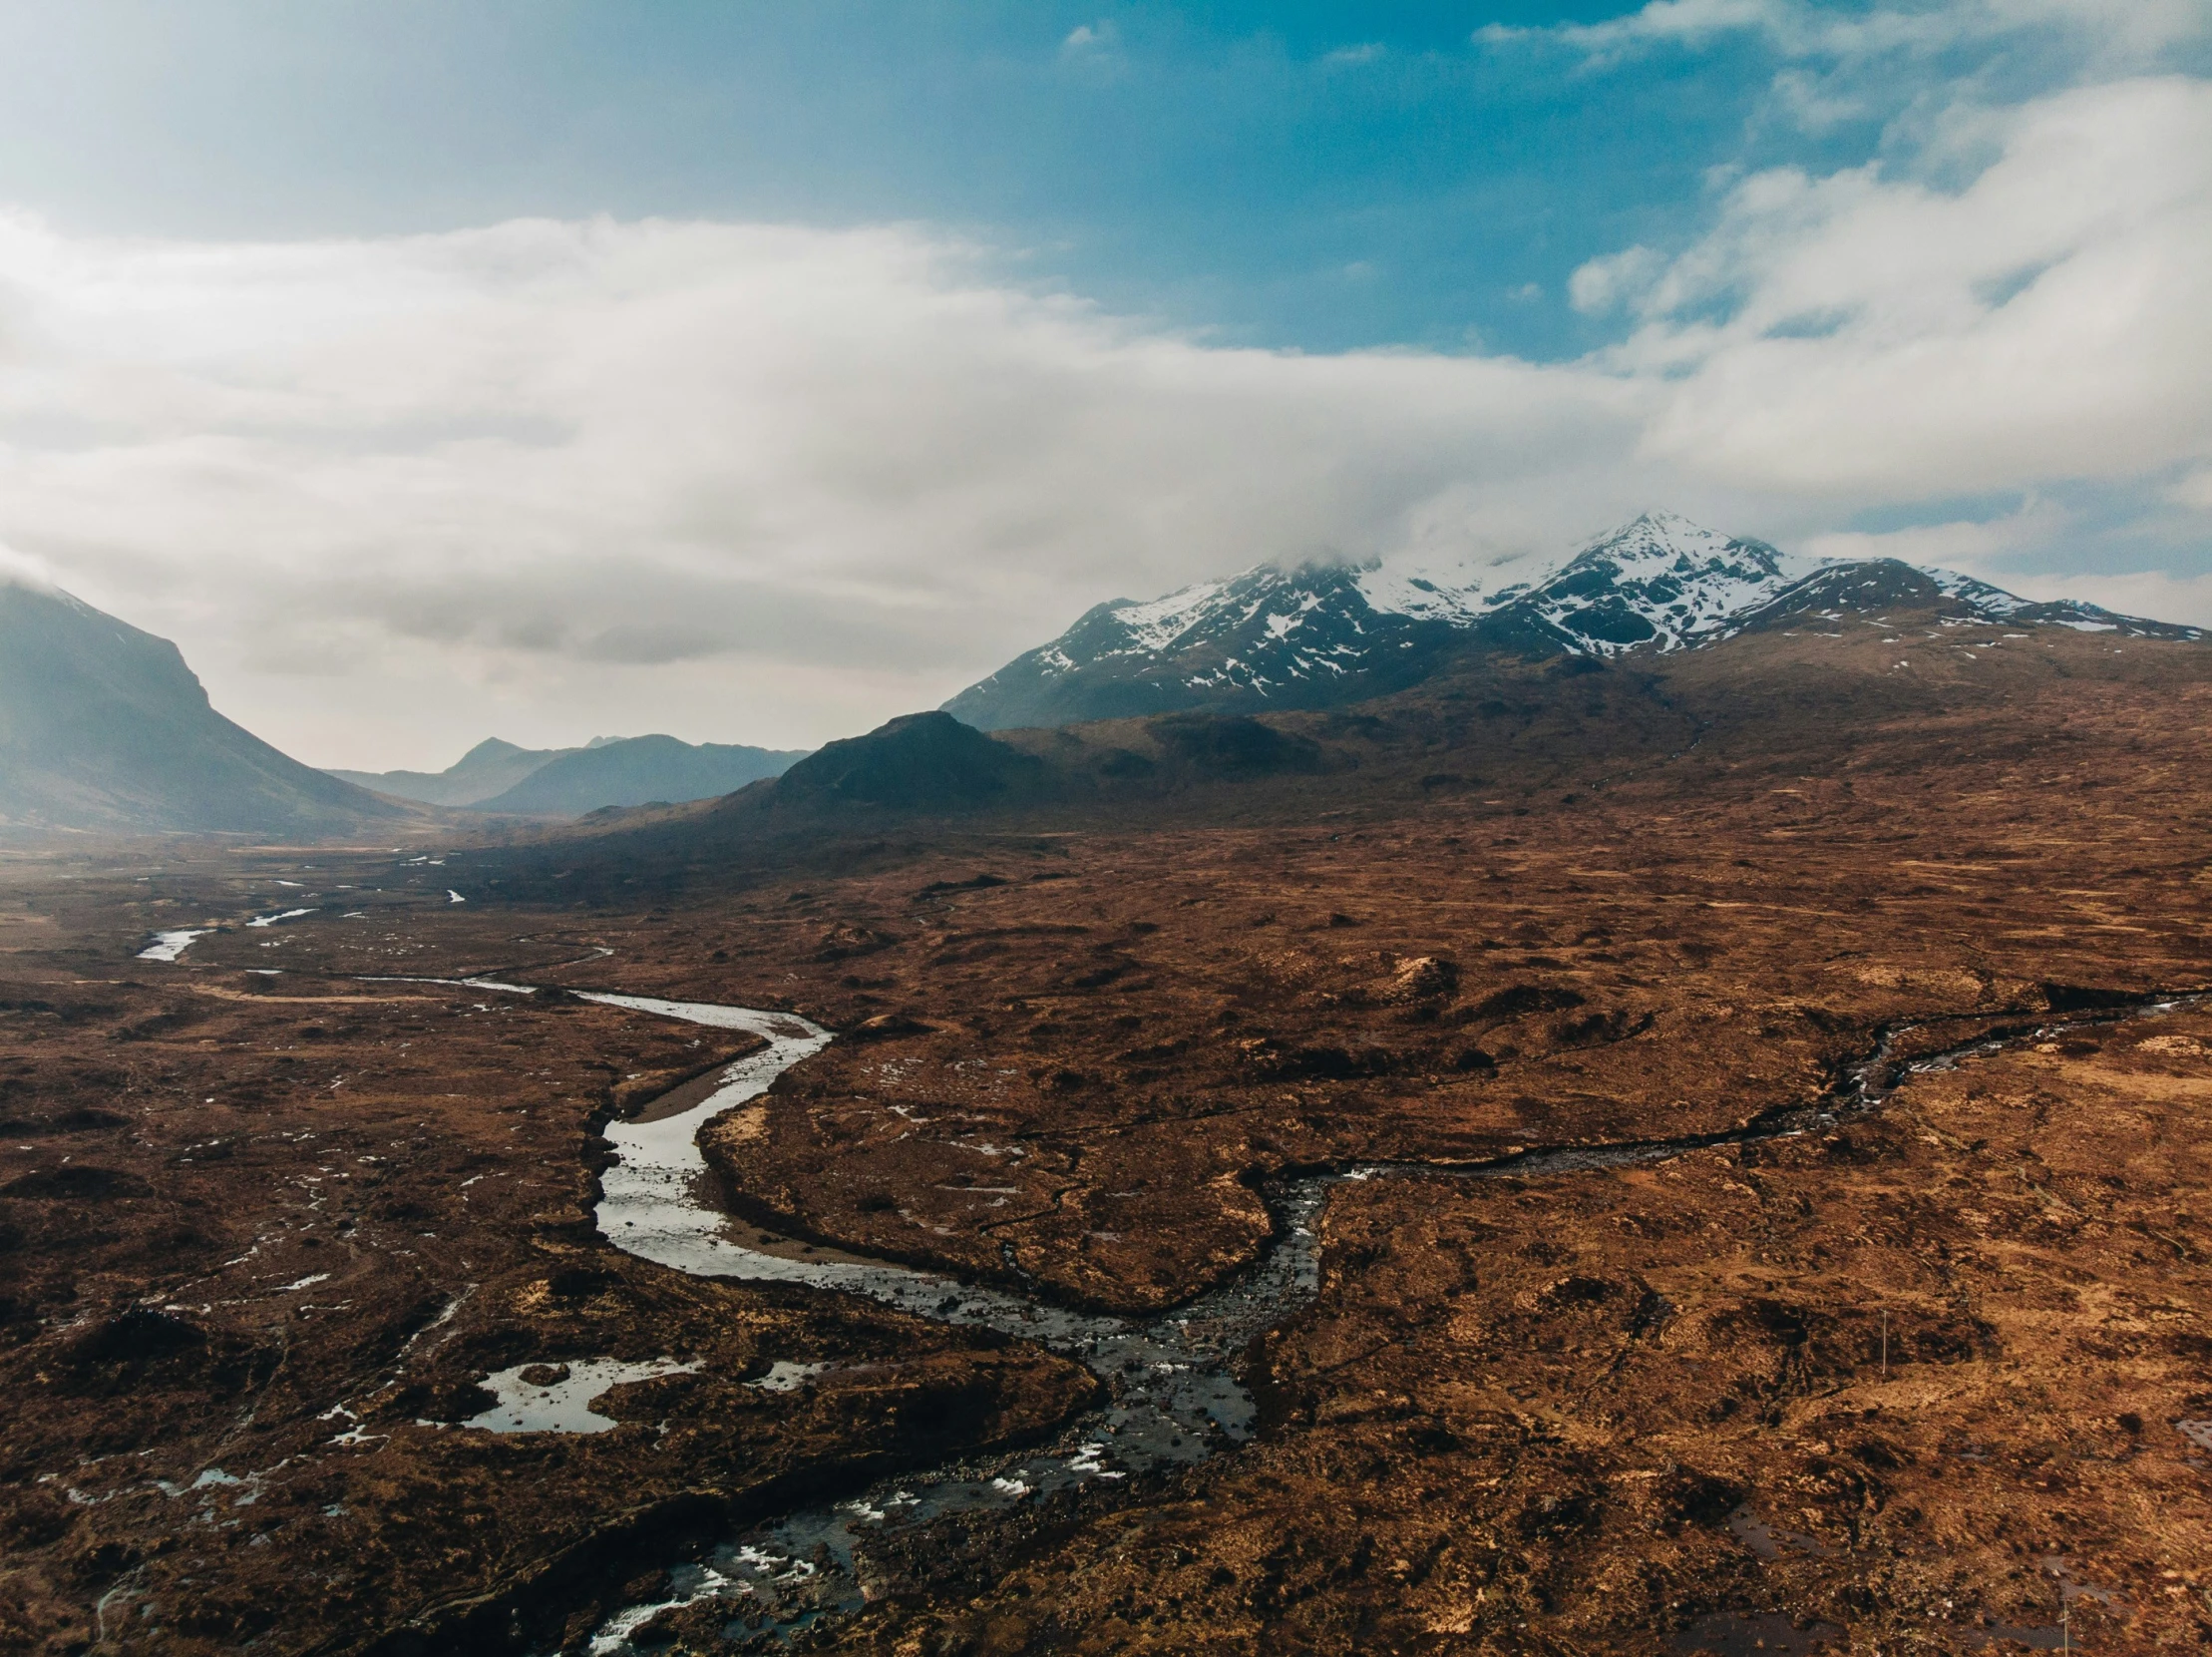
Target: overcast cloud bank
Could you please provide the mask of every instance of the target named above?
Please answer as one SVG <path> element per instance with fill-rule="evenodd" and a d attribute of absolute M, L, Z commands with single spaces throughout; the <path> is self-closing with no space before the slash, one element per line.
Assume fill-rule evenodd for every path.
<path fill-rule="evenodd" d="M 1626 249 L 1577 273 L 1573 302 L 1621 323 L 1617 345 L 1573 364 L 1387 352 L 1321 356 L 1220 348 L 1007 282 L 999 254 L 915 225 L 842 230 L 710 222 L 522 221 L 434 236 L 285 244 L 191 244 L 76 238 L 24 214 L 0 216 L 0 536 L 88 600 L 180 641 L 225 711 L 301 756 L 333 764 L 425 764 L 492 731 L 532 744 L 632 727 L 704 739 L 807 745 L 940 699 L 1109 596 L 1144 596 L 1269 558 L 1493 555 L 1557 548 L 1654 504 L 1816 553 L 1896 553 L 1973 571 L 2017 589 L 2212 623 L 2205 549 L 2212 536 L 2212 85 L 2145 73 L 1999 109 L 1963 101 L 1929 122 L 1908 159 L 1821 176 L 1786 169 L 1718 181 L 1710 228 L 1684 249 Z M 1882 513 L 1917 526 L 1870 533 Z"/>

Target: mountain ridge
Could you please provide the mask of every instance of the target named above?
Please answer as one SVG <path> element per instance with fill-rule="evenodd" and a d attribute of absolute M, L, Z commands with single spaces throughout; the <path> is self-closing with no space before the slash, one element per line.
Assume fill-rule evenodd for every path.
<path fill-rule="evenodd" d="M 1935 597 L 1978 619 L 2145 631 L 2157 636 L 2201 638 L 2199 629 L 2126 618 L 2075 602 L 2036 604 L 1955 572 L 1922 570 L 1895 560 L 1819 560 L 1706 529 L 1676 514 L 1651 511 L 1561 558 L 1527 555 L 1445 565 L 1378 559 L 1359 565 L 1258 566 L 1225 580 L 1198 583 L 1151 601 L 1115 600 L 1092 608 L 1058 637 L 1025 653 L 942 704 L 943 710 L 985 731 L 1184 711 L 1244 712 L 1333 707 L 1410 687 L 1467 651 L 1543 656 L 1667 652 L 1717 643 L 1770 614 L 1795 614 L 1812 601 L 1860 606 L 1879 592 Z"/>
<path fill-rule="evenodd" d="M 672 804 L 729 794 L 753 782 L 779 775 L 806 756 L 806 751 L 771 750 L 742 744 L 689 744 L 663 733 L 608 741 L 558 754 L 499 794 L 471 803 L 472 810 L 573 815 L 608 806 L 638 805 L 656 801 Z"/>
<path fill-rule="evenodd" d="M 552 760 L 581 749 L 528 749 L 495 737 L 484 739 L 443 771 L 429 772 L 401 769 L 379 773 L 326 766 L 326 772 L 358 786 L 399 798 L 448 807 L 464 807 L 512 787 Z"/>

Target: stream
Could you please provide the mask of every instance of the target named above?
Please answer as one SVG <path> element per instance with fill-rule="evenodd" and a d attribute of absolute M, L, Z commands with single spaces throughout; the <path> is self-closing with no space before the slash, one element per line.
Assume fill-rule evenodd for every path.
<path fill-rule="evenodd" d="M 712 1185 L 696 1136 L 707 1120 L 761 1096 L 782 1072 L 827 1045 L 832 1034 L 795 1015 L 595 992 L 574 992 L 589 1001 L 762 1036 L 769 1046 L 732 1063 L 703 1102 L 657 1121 L 610 1121 L 603 1130 L 619 1159 L 604 1171 L 596 1222 L 612 1244 L 649 1261 L 698 1275 L 801 1284 L 865 1297 L 938 1322 L 991 1328 L 1081 1361 L 1108 1385 L 1109 1403 L 1079 1418 L 1048 1448 L 906 1473 L 847 1499 L 797 1510 L 714 1546 L 704 1558 L 671 1565 L 669 1594 L 616 1612 L 593 1635 L 592 1657 L 630 1657 L 630 1635 L 664 1610 L 712 1599 L 727 1607 L 731 1639 L 776 1642 L 828 1615 L 859 1609 L 873 1597 L 866 1543 L 950 1514 L 1011 1506 L 1088 1483 L 1198 1460 L 1246 1441 L 1255 1427 L 1256 1403 L 1232 1368 L 1251 1343 L 1314 1296 L 1320 1280 L 1314 1224 L 1334 1184 L 1374 1178 L 1462 1178 L 1542 1176 L 1659 1161 L 1700 1148 L 1781 1138 L 1826 1128 L 1845 1116 L 1876 1109 L 1910 1077 L 2075 1030 L 2174 1011 L 2206 1000 L 2204 993 L 2149 998 L 2066 1017 L 1974 1014 L 1885 1027 L 1872 1052 L 1818 1099 L 1770 1110 L 1739 1127 L 1705 1134 L 1530 1151 L 1477 1163 L 1382 1161 L 1275 1181 L 1265 1193 L 1276 1223 L 1276 1244 L 1243 1273 L 1174 1311 L 1146 1320 L 1081 1314 L 1013 1291 L 876 1261 L 795 1257 L 746 1246 L 706 1196 Z M 2012 1018 L 2029 1023 L 1899 1062 L 1894 1055 L 1905 1038 L 1947 1024 L 1988 1026 Z M 524 991 L 480 979 L 478 988 Z"/>

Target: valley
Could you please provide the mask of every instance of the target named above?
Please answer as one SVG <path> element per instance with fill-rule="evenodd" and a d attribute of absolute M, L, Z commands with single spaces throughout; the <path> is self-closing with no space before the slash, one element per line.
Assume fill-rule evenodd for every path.
<path fill-rule="evenodd" d="M 618 815 L 582 835 L 407 848 L 127 842 L 11 854 L 0 913 L 0 1270 L 7 1387 L 0 1635 L 23 1650 L 302 1651 L 1684 1651 L 2190 1647 L 2212 1631 L 2212 1306 L 2202 1126 L 2212 1081 L 2212 850 L 2202 812 L 2211 676 L 2191 641 L 1952 624 L 1891 611 L 1590 669 L 1481 661 L 1347 712 L 1078 726 L 909 763 L 922 723 L 795 768 L 791 791 Z M 729 1212 L 715 1249 L 780 1265 L 710 1276 L 609 1244 L 608 1207 L 656 1125 L 694 1110 L 702 1171 L 669 1188 L 690 1213 Z M 501 1386 L 552 1391 L 605 1373 L 592 1432 L 487 1432 Z M 1100 1331 L 1168 1332 L 1205 1307 L 1232 1309 L 1208 1348 L 1098 1364 Z M 1199 1385 L 1180 1432 L 1139 1426 L 1153 1362 Z M 822 1286 L 853 1270 L 947 1288 L 878 1299 Z M 706 1025 L 645 1010 L 634 997 L 755 1010 Z M 762 1056 L 811 1025 L 833 1038 L 784 1062 Z M 775 1071 L 765 1091 L 717 1106 L 715 1089 Z"/>

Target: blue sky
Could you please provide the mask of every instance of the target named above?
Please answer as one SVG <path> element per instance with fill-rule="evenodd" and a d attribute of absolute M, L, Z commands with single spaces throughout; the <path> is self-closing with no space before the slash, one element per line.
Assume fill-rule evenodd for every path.
<path fill-rule="evenodd" d="M 1557 39 L 1483 35 L 1621 17 L 1619 3 L 1423 5 L 922 4 L 812 0 L 803 5 L 512 3 L 88 4 L 22 7 L 0 37 L 0 195 L 75 228 L 232 238 L 410 231 L 463 227 L 521 215 L 701 216 L 846 224 L 918 218 L 1002 248 L 1010 275 L 1237 342 L 1324 351 L 1385 345 L 1571 357 L 1622 331 L 1567 304 L 1566 279 L 1584 261 L 1628 244 L 1682 245 L 1704 227 L 1715 174 L 1792 163 L 1827 172 L 1897 148 L 1888 125 L 1931 90 L 1970 76 L 1985 95 L 2019 95 L 2063 82 L 2079 62 L 2073 39 L 2030 29 L 1920 55 L 1904 75 L 1851 77 L 1852 110 L 1810 130 L 1779 105 L 1773 82 L 1801 59 L 1758 30 L 1726 30 L 1603 63 Z M 2172 54 L 2202 68 L 2201 41 Z"/>
<path fill-rule="evenodd" d="M 330 762 L 417 762 L 493 727 L 520 740 L 573 740 L 608 719 L 700 736 L 810 741 L 955 689 L 1101 596 L 1147 592 L 1271 556 L 1364 556 L 1417 543 L 1447 557 L 1561 541 L 1650 503 L 1820 552 L 1896 551 L 2028 586 L 2212 621 L 2212 463 L 2204 333 L 2211 0 L 1659 0 L 1655 5 L 1311 5 L 259 3 L 0 5 L 0 347 L 20 371 L 0 396 L 0 542 L 182 640 L 226 705 Z"/>

